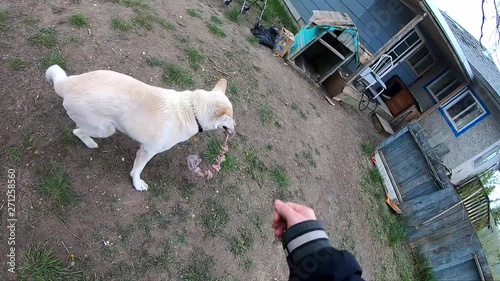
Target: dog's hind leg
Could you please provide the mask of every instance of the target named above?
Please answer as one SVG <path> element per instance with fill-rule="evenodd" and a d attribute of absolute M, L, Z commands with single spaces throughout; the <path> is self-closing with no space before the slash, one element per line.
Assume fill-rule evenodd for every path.
<path fill-rule="evenodd" d="M 72 131 L 82 142 L 84 142 L 87 147 L 92 148 L 98 148 L 98 144 L 90 137 L 104 138 L 108 137 L 112 135 L 116 132 L 116 130 L 113 124 L 109 123 L 110 124 L 104 124 L 98 128 L 78 128 Z"/>
<path fill-rule="evenodd" d="M 138 191 L 145 191 L 148 189 L 148 185 L 140 178 L 140 175 L 148 161 L 157 154 L 156 150 L 152 150 L 148 149 L 142 144 L 140 148 L 137 152 L 132 171 L 129 173 L 132 178 L 134 187 Z"/>

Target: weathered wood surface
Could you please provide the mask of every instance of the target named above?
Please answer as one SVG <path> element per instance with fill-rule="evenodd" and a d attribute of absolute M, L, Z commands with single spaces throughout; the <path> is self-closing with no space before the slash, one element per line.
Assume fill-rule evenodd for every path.
<path fill-rule="evenodd" d="M 489 266 L 484 252 L 477 236 L 466 208 L 468 207 L 473 219 L 478 221 L 482 218 L 476 216 L 484 211 L 484 198 L 474 196 L 463 202 L 464 196 L 460 197 L 448 177 L 439 157 L 428 143 L 426 134 L 415 121 L 384 141 L 378 148 L 386 155 L 385 159 L 391 171 L 404 202 L 399 205 L 407 221 L 407 238 L 411 247 L 420 250 L 427 258 L 438 280 L 481 280 L 473 253 L 477 255 L 478 263 L 482 270 L 485 280 L 493 280 Z M 463 194 L 472 195 L 469 190 Z"/>

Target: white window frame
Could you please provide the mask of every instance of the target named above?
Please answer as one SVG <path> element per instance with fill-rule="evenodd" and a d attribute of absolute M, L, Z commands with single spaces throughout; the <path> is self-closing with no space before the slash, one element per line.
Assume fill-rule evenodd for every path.
<path fill-rule="evenodd" d="M 412 70 L 417 76 L 417 77 L 421 77 L 435 65 L 436 61 L 435 57 L 432 52 L 426 44 L 423 44 L 420 48 L 416 49 L 416 51 L 406 59 L 406 62 Z M 428 50 L 428 54 L 421 59 L 417 64 L 413 65 L 409 62 L 410 58 L 419 51 L 424 48 Z M 418 64 L 421 64 L 426 58 L 430 57 L 432 61 L 432 63 L 422 71 L 419 74 L 416 69 Z"/>
<path fill-rule="evenodd" d="M 419 50 L 424 44 L 425 46 L 425 41 L 423 36 L 417 28 L 416 27 L 410 31 L 400 40 L 398 44 L 394 45 L 390 50 L 385 53 L 390 56 L 392 52 L 396 55 L 396 58 L 393 57 L 394 66 L 401 62 L 405 61 L 409 57 L 414 54 L 416 50 Z M 411 45 L 407 47 L 407 49 L 401 54 L 397 54 L 395 51 L 399 46 L 406 42 L 406 41 L 414 32 L 419 38 L 419 40 Z"/>
<path fill-rule="evenodd" d="M 441 107 L 442 111 L 445 115 L 449 124 L 451 125 L 453 130 L 456 135 L 460 134 L 464 132 L 469 128 L 471 124 L 475 123 L 478 120 L 489 114 L 488 109 L 484 105 L 477 97 L 476 94 L 469 88 L 467 87 L 464 89 L 447 103 Z M 447 110 L 454 105 L 464 98 L 467 95 L 471 95 L 475 101 L 475 103 L 481 107 L 483 113 L 459 129 L 456 125 L 453 119 L 449 114 Z M 475 105 L 474 104 L 463 110 L 459 115 L 455 116 L 455 119 L 461 116 L 462 113 L 465 112 Z"/>
<path fill-rule="evenodd" d="M 439 100 L 440 93 L 452 86 L 455 82 L 459 84 L 455 90 L 460 90 L 460 88 L 464 86 L 461 84 L 459 79 L 455 78 L 455 80 L 446 87 L 439 93 L 434 93 L 431 88 L 431 87 L 437 83 L 447 75 L 452 72 L 452 69 L 448 69 L 437 77 L 437 78 L 430 83 L 425 86 L 426 90 L 431 94 L 435 101 L 435 102 L 439 102 L 443 99 L 447 97 L 446 96 L 442 96 Z"/>
<path fill-rule="evenodd" d="M 479 157 L 475 159 L 474 164 L 474 168 L 478 168 L 484 164 L 498 156 L 500 153 L 500 144 L 497 144 L 497 145 L 490 149 Z"/>

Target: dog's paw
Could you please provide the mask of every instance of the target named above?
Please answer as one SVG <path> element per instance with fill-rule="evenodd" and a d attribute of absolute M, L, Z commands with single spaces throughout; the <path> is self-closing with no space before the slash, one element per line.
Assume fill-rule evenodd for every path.
<path fill-rule="evenodd" d="M 147 191 L 148 187 L 148 186 L 142 179 L 138 179 L 140 180 L 134 182 L 134 186 L 137 191 Z"/>
<path fill-rule="evenodd" d="M 92 139 L 92 142 L 89 142 L 85 143 L 88 148 L 92 149 L 96 149 L 98 148 L 98 144 L 94 141 Z"/>

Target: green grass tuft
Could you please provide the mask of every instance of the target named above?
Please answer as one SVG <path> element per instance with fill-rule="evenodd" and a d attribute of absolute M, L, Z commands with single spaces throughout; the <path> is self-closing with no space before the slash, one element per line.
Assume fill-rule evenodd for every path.
<path fill-rule="evenodd" d="M 202 224 L 206 231 L 209 235 L 214 237 L 222 234 L 224 229 L 226 225 L 229 221 L 229 215 L 227 209 L 223 205 L 213 200 L 211 200 L 206 203 L 207 209 L 202 215 Z"/>
<path fill-rule="evenodd" d="M 222 145 L 222 144 L 219 140 L 215 138 L 211 138 L 208 143 L 207 147 L 202 155 L 203 156 L 203 160 L 211 164 L 214 164 L 218 155 L 219 155 Z"/>
<path fill-rule="evenodd" d="M 26 67 L 25 60 L 21 57 L 14 57 L 10 59 L 8 64 L 11 69 L 17 71 L 24 69 Z"/>
<path fill-rule="evenodd" d="M 271 144 L 267 144 L 266 147 L 267 150 L 271 151 L 273 149 L 273 145 Z"/>
<path fill-rule="evenodd" d="M 236 7 L 235 8 L 229 9 L 225 14 L 228 19 L 233 22 L 237 22 L 239 20 L 239 16 L 240 8 Z"/>
<path fill-rule="evenodd" d="M 22 159 L 22 152 L 20 148 L 15 146 L 13 146 L 9 148 L 8 151 L 7 150 L 9 160 L 10 160 L 17 163 Z"/>
<path fill-rule="evenodd" d="M 245 152 L 247 168 L 248 172 L 254 180 L 257 180 L 258 182 L 262 182 L 264 178 L 266 170 L 267 171 L 268 170 L 266 166 L 260 159 L 257 154 L 257 152 L 253 149 L 251 149 Z"/>
<path fill-rule="evenodd" d="M 54 28 L 50 27 L 45 27 L 40 29 L 37 33 L 33 35 L 28 38 L 31 43 L 31 44 L 35 45 L 42 46 L 49 48 L 53 48 L 57 46 L 58 41 L 57 40 L 56 31 Z"/>
<path fill-rule="evenodd" d="M 41 195 L 50 200 L 54 208 L 59 211 L 74 202 L 78 199 L 78 195 L 71 188 L 67 174 L 60 163 L 52 160 L 49 164 L 42 172 L 41 176 L 42 180 L 40 184 L 38 184 L 37 189 L 41 194 Z"/>
<path fill-rule="evenodd" d="M 59 65 L 61 68 L 66 69 L 66 61 L 59 53 L 55 52 L 51 52 L 42 58 L 41 63 L 41 67 L 44 69 L 46 69 L 51 66 L 55 64 Z"/>
<path fill-rule="evenodd" d="M 253 35 L 251 35 L 247 37 L 247 41 L 251 44 L 254 45 L 258 44 L 259 40 Z"/>
<path fill-rule="evenodd" d="M 196 184 L 190 181 L 186 180 L 185 179 L 178 187 L 182 197 L 185 198 L 189 198 L 193 196 L 198 188 Z"/>
<path fill-rule="evenodd" d="M 70 17 L 69 20 L 70 24 L 72 24 L 72 25 L 80 28 L 89 25 L 88 20 L 88 18 L 83 14 L 81 12 Z"/>
<path fill-rule="evenodd" d="M 253 240 L 250 233 L 241 233 L 240 237 L 233 236 L 230 242 L 230 249 L 234 256 L 239 257 L 245 254 L 252 248 L 253 244 Z"/>
<path fill-rule="evenodd" d="M 169 198 L 169 186 L 167 185 L 168 181 L 169 180 L 163 179 L 158 183 L 157 184 L 153 184 L 149 192 L 153 197 L 160 197 L 165 200 L 168 200 Z"/>
<path fill-rule="evenodd" d="M 197 253 L 192 256 L 189 260 L 191 261 L 190 264 L 182 268 L 181 273 L 181 280 L 188 281 L 214 281 L 218 280 L 213 277 L 211 273 L 214 267 L 214 263 L 213 258 L 204 253 L 201 249 L 197 249 Z"/>
<path fill-rule="evenodd" d="M 144 0 L 120 0 L 117 2 L 127 7 L 133 7 L 146 8 L 150 8 L 149 4 Z"/>
<path fill-rule="evenodd" d="M 382 176 L 378 169 L 375 167 L 371 169 L 370 168 L 369 173 L 370 179 L 372 183 L 377 184 L 382 184 L 383 180 Z"/>
<path fill-rule="evenodd" d="M 218 25 L 222 25 L 223 23 L 223 21 L 219 18 L 216 16 L 211 16 L 210 21 L 213 23 Z"/>
<path fill-rule="evenodd" d="M 290 178 L 282 168 L 276 166 L 271 169 L 270 172 L 271 179 L 282 188 L 288 188 L 290 185 Z"/>
<path fill-rule="evenodd" d="M 208 26 L 209 32 L 221 38 L 226 37 L 226 35 L 223 29 L 217 25 L 212 23 L 211 22 Z"/>
<path fill-rule="evenodd" d="M 138 25 L 148 30 L 153 30 L 154 24 L 156 21 L 156 17 L 152 14 L 146 11 L 138 11 L 136 16 L 134 17 L 133 22 Z"/>
<path fill-rule="evenodd" d="M 8 16 L 8 11 L 6 10 L 0 10 L 0 32 L 2 31 L 6 31 L 8 27 L 8 22 L 7 24 Z"/>
<path fill-rule="evenodd" d="M 176 29 L 176 25 L 172 22 L 166 19 L 161 18 L 157 18 L 156 20 L 159 25 L 165 29 L 171 31 L 175 31 Z"/>
<path fill-rule="evenodd" d="M 298 34 L 299 28 L 296 22 L 286 6 L 284 4 L 282 0 L 269 0 L 267 4 L 268 4 L 263 16 L 263 20 L 266 26 L 275 25 L 282 26 L 290 31 L 295 34 Z"/>
<path fill-rule="evenodd" d="M 437 280 L 432 269 L 429 265 L 429 261 L 425 255 L 423 255 L 421 251 L 416 251 L 414 258 L 414 269 L 416 280 L 423 281 L 435 281 Z"/>
<path fill-rule="evenodd" d="M 195 9 L 191 9 L 193 8 L 186 10 L 189 16 L 197 18 L 201 19 L 202 18 L 199 10 Z"/>
<path fill-rule="evenodd" d="M 200 68 L 200 64 L 203 63 L 204 59 L 204 56 L 198 49 L 191 47 L 185 50 L 189 65 L 195 70 L 199 70 Z"/>
<path fill-rule="evenodd" d="M 238 99 L 239 95 L 238 87 L 234 84 L 236 83 L 229 83 L 227 91 L 228 95 L 232 98 Z"/>
<path fill-rule="evenodd" d="M 234 172 L 238 170 L 238 166 L 237 165 L 236 160 L 232 154 L 228 153 L 226 153 L 225 156 L 225 160 L 221 165 L 222 172 Z"/>
<path fill-rule="evenodd" d="M 264 107 L 260 109 L 260 118 L 263 125 L 271 123 L 274 117 L 274 115 L 271 109 L 267 107 Z"/>
<path fill-rule="evenodd" d="M 192 76 L 190 73 L 179 66 L 175 64 L 167 64 L 165 68 L 164 72 L 162 76 L 162 79 L 165 84 L 169 86 L 173 85 L 182 86 L 194 86 L 194 81 Z"/>
<path fill-rule="evenodd" d="M 102 234 L 102 232 L 97 229 L 95 229 L 95 228 L 91 230 L 91 237 L 93 242 L 98 242 L 102 240 L 103 239 Z"/>
<path fill-rule="evenodd" d="M 112 27 L 116 30 L 120 31 L 121 32 L 126 32 L 130 31 L 133 27 L 132 23 L 129 21 L 121 17 L 116 17 L 112 19 Z"/>
<path fill-rule="evenodd" d="M 68 271 L 64 268 L 63 263 L 60 259 L 56 258 L 51 248 L 50 248 L 46 244 L 42 245 L 36 245 L 28 246 L 28 250 L 21 251 L 20 258 L 20 264 L 18 270 L 19 278 L 22 280 L 32 280 L 36 281 L 53 280 L 62 280 L 64 274 Z"/>
<path fill-rule="evenodd" d="M 66 146 L 77 146 L 80 140 L 73 134 L 72 129 L 68 128 L 64 128 L 62 131 L 61 136 L 61 143 Z"/>
<path fill-rule="evenodd" d="M 145 60 L 148 65 L 155 67 L 163 67 L 165 64 L 162 60 L 156 57 L 150 56 L 145 59 Z"/>
<path fill-rule="evenodd" d="M 373 154 L 375 150 L 375 146 L 373 144 L 364 142 L 360 145 L 363 155 L 367 157 L 371 157 Z"/>

